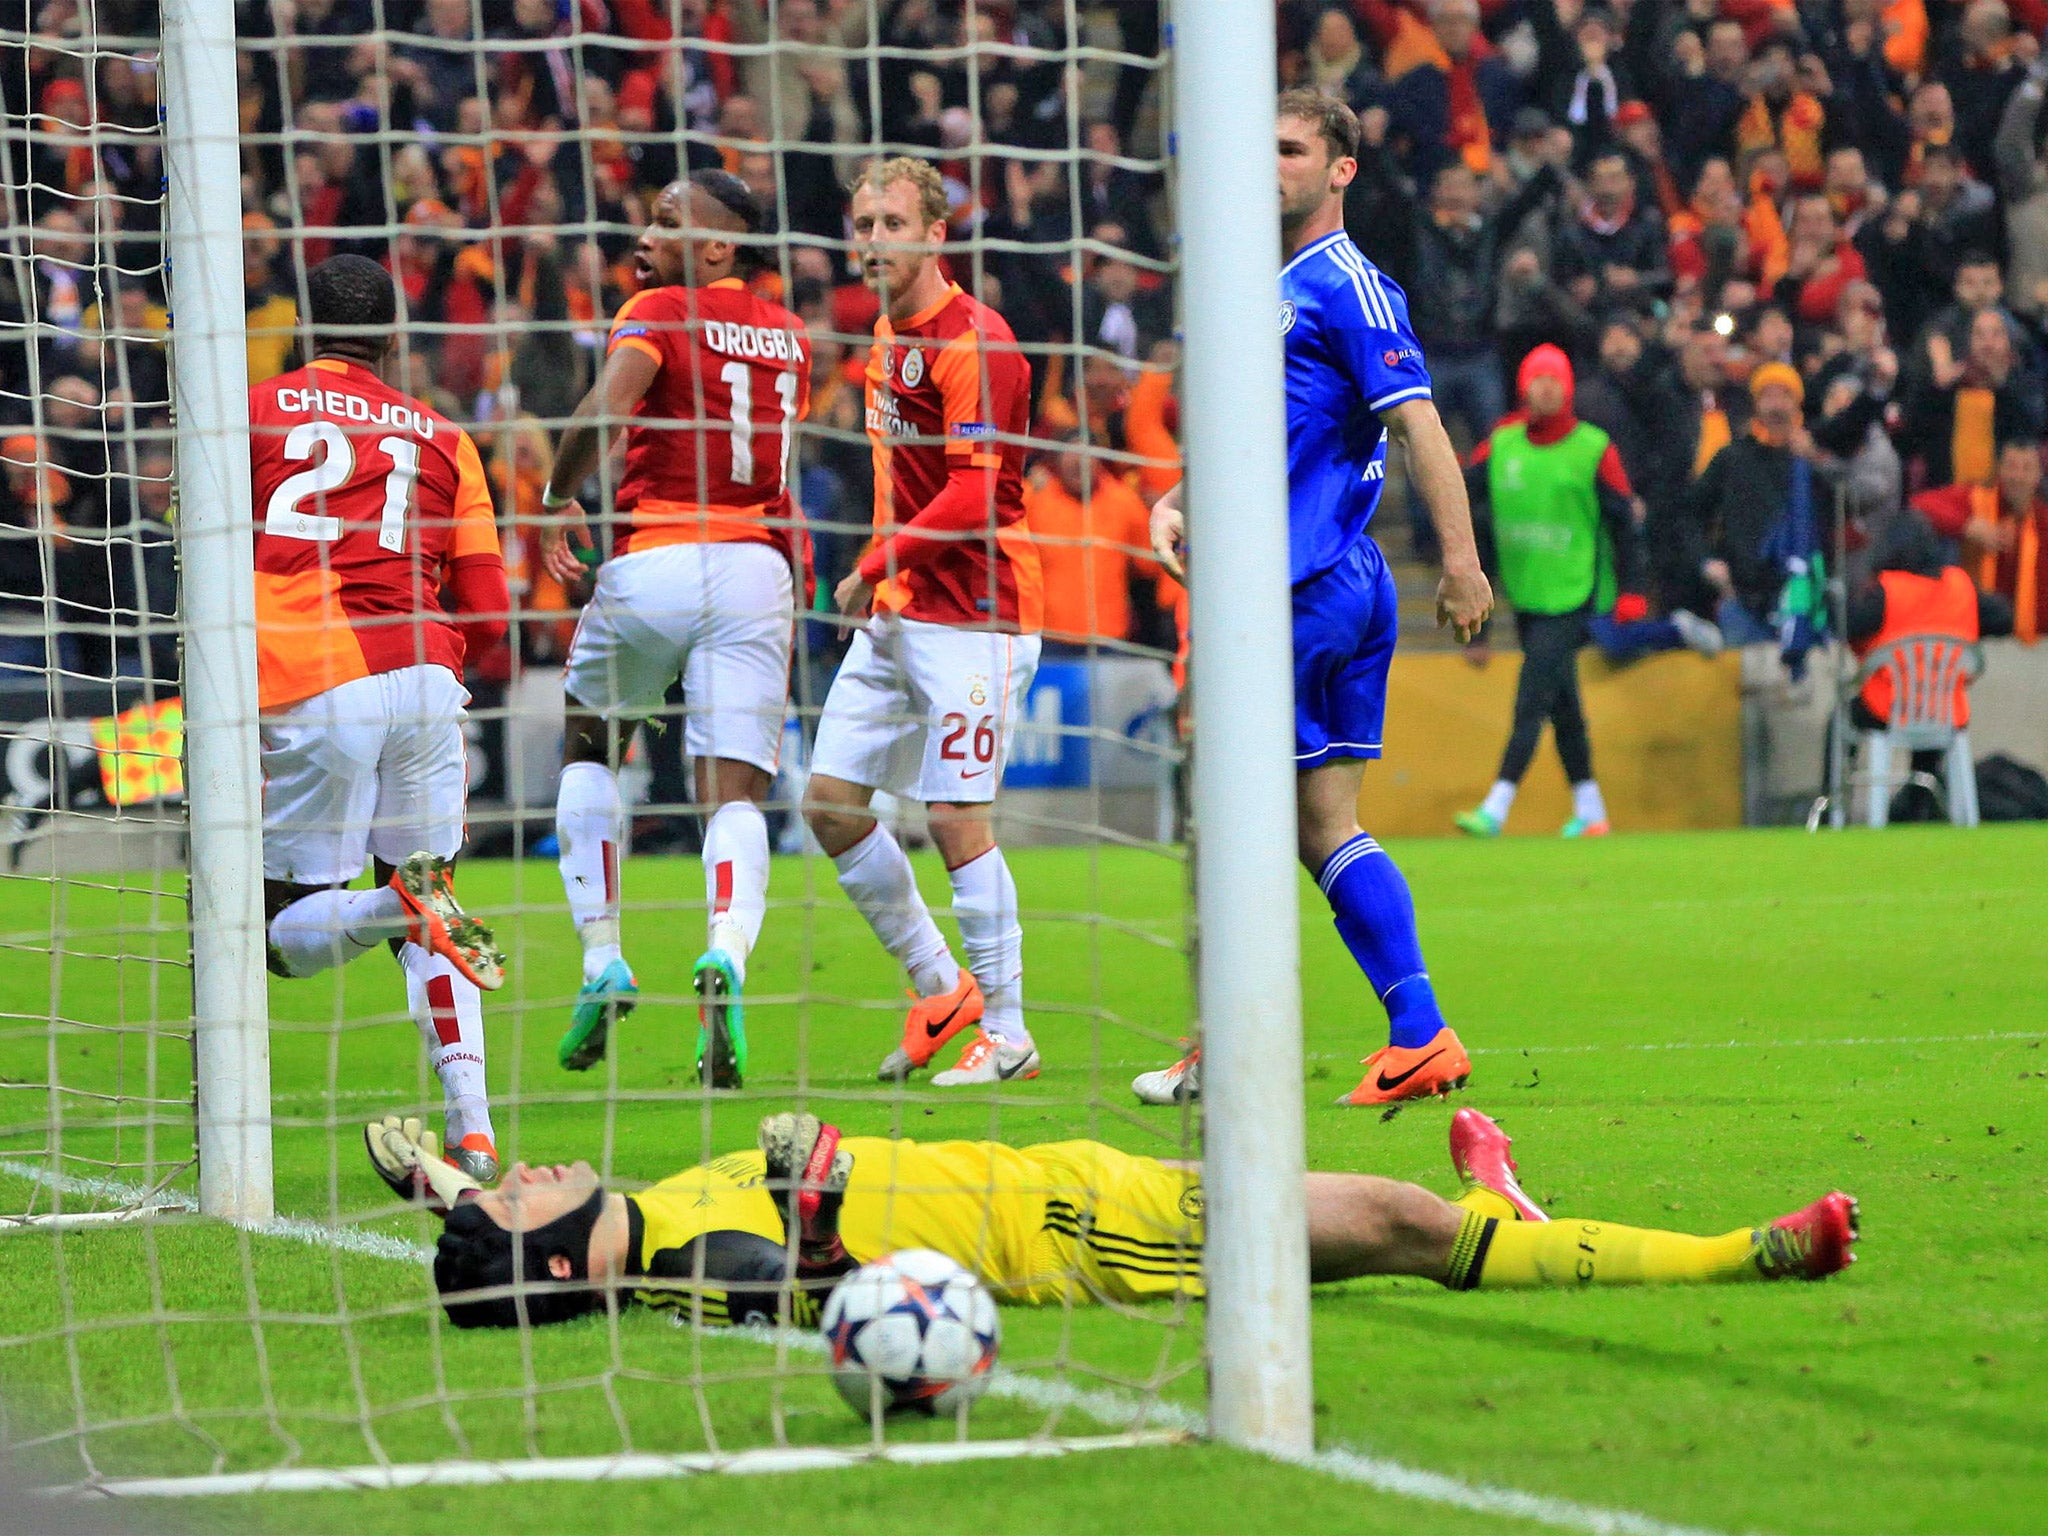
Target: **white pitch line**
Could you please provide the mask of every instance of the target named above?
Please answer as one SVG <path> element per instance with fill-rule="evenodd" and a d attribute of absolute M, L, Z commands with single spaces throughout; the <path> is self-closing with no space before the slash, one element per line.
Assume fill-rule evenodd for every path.
<path fill-rule="evenodd" d="M 106 1480 L 35 1491 L 47 1497 L 91 1498 L 240 1496 L 302 1492 L 360 1492 L 425 1487 L 474 1487 L 553 1481 L 608 1482 L 708 1474 L 753 1475 L 844 1469 L 877 1462 L 914 1466 L 941 1466 L 986 1459 L 1040 1459 L 1099 1450 L 1128 1449 L 1177 1444 L 1183 1437 L 1169 1430 L 1103 1436 L 909 1443 L 844 1447 L 767 1447 L 728 1453 L 619 1453 L 609 1456 L 387 1464 L 337 1468 L 287 1467 L 252 1473 Z"/>
<path fill-rule="evenodd" d="M 1524 1521 L 1591 1536 L 1721 1536 L 1704 1528 L 1674 1524 L 1632 1511 L 1611 1509 L 1489 1484 L 1470 1482 L 1338 1445 L 1301 1457 L 1275 1459 L 1395 1496 Z M 1200 1411 L 1157 1399 L 1141 1399 L 1120 1391 L 999 1371 L 990 1381 L 989 1394 L 1049 1410 L 1071 1411 L 1125 1431 L 1159 1430 L 1206 1438 L 1209 1421 Z M 289 1217 L 244 1226 L 250 1233 L 340 1249 L 365 1256 L 423 1263 L 431 1259 L 433 1250 L 384 1235 Z M 56 1190 L 180 1212 L 196 1209 L 190 1197 L 103 1178 L 60 1175 L 13 1159 L 0 1159 L 0 1173 L 30 1180 Z M 824 1340 L 807 1330 L 718 1329 L 715 1336 L 769 1346 L 780 1344 L 803 1353 L 822 1353 Z M 124 1492 L 149 1491 L 139 1482 Z M 434 1482 L 435 1477 L 425 1474 L 413 1481 Z"/>
<path fill-rule="evenodd" d="M 334 1226 L 303 1218 L 283 1216 L 264 1221 L 228 1223 L 255 1236 L 274 1237 L 314 1246 L 323 1246 L 369 1257 L 426 1264 L 432 1260 L 433 1250 L 417 1243 L 355 1228 Z M 176 1213 L 196 1213 L 198 1204 L 190 1197 L 176 1192 L 158 1191 L 104 1177 L 80 1177 L 56 1174 L 43 1167 L 13 1159 L 0 1159 L 0 1173 L 33 1182 L 64 1194 L 110 1200 L 124 1206 Z"/>
<path fill-rule="evenodd" d="M 1848 1037 L 1789 1040 L 1760 1039 L 1749 1040 L 1656 1042 L 1516 1047 L 1481 1047 L 1470 1050 L 1469 1055 L 1532 1055 L 1705 1050 L 1904 1046 L 2048 1039 L 2048 1028 L 2026 1031 L 2005 1031 L 1930 1037 L 1912 1036 L 1890 1037 Z"/>

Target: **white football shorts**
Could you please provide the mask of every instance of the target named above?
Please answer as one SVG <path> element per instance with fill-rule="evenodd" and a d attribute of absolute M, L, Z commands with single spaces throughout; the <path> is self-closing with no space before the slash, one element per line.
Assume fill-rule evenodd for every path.
<path fill-rule="evenodd" d="M 819 721 L 810 772 L 929 803 L 986 803 L 994 799 L 1007 756 L 1014 722 L 1028 694 L 1039 659 L 1041 637 L 948 626 L 878 614 L 856 633 L 830 688 Z"/>
<path fill-rule="evenodd" d="M 265 877 L 320 887 L 349 882 L 361 874 L 371 854 L 394 865 L 417 851 L 453 858 L 464 840 L 466 765 L 462 727 L 469 695 L 455 675 L 442 665 L 420 664 L 352 680 L 262 719 L 260 725 Z"/>
<path fill-rule="evenodd" d="M 787 704 L 794 618 L 792 574 L 786 555 L 767 544 L 729 542 L 664 545 L 615 558 L 601 566 L 594 596 L 579 619 L 567 666 L 566 689 L 571 702 L 606 719 L 639 719 L 658 711 L 670 684 L 681 676 L 685 705 L 684 749 L 691 758 L 725 758 L 750 763 L 772 774 L 776 770 Z"/>

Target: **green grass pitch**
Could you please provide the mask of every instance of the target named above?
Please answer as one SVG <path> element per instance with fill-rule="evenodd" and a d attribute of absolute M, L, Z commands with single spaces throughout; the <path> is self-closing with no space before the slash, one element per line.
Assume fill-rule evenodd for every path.
<path fill-rule="evenodd" d="M 1880 836 L 1766 833 L 1402 846 L 1434 976 L 1477 1066 L 1467 1101 L 1497 1114 L 1515 1137 L 1527 1187 L 1556 1211 L 1709 1232 L 1767 1218 L 1839 1185 L 1864 1202 L 1863 1261 L 1825 1285 L 1458 1295 L 1415 1281 L 1319 1289 L 1313 1305 L 1319 1441 L 1479 1483 L 1721 1532 L 2004 1532 L 2038 1525 L 2048 1480 L 2048 1046 L 2047 829 L 1898 829 Z M 771 1348 L 686 1332 L 647 1312 L 514 1338 L 429 1329 L 417 1265 L 181 1221 L 126 1232 L 0 1233 L 0 1391 L 13 1437 L 61 1436 L 82 1415 L 101 1429 L 27 1453 L 40 1475 L 163 1473 L 436 1459 L 765 1443 L 858 1443 L 865 1432 L 814 1373 L 776 1379 Z M 1135 1106 L 1128 1077 L 1167 1059 L 1187 1017 L 1182 864 L 1144 851 L 1019 853 L 1033 1019 L 1049 1070 L 996 1096 L 880 1092 L 870 1073 L 896 1032 L 897 981 L 820 864 L 781 860 L 754 987 L 808 998 L 753 1007 L 754 1078 L 739 1099 L 690 1097 L 687 974 L 702 927 L 696 864 L 646 858 L 627 866 L 628 947 L 649 998 L 601 1072 L 570 1078 L 552 1059 L 576 965 L 551 863 L 465 867 L 467 901 L 499 912 L 515 975 L 488 1010 L 501 1150 L 537 1161 L 582 1155 L 638 1180 L 748 1142 L 756 1116 L 797 1096 L 855 1132 L 1043 1139 L 1085 1134 L 1161 1154 L 1181 1145 L 1182 1117 Z M 139 1508 L 136 1528 L 786 1531 L 794 1525 L 947 1531 L 1523 1531 L 1535 1524 L 1432 1504 L 1206 1446 L 959 1467 L 210 1501 Z M 21 1209 L 29 1187 L 4 1167 L 51 1142 L 43 1095 L 5 1087 L 46 1076 L 49 1008 L 82 1026 L 180 1013 L 184 973 L 149 961 L 177 904 L 143 894 L 1 881 L 0 1206 Z M 438 1103 L 391 963 L 371 955 L 332 980 L 272 985 L 279 1210 L 352 1219 L 380 1205 L 354 1127 L 372 1111 Z M 1384 1027 L 1306 880 L 1302 888 L 1310 1166 L 1386 1172 L 1448 1190 L 1444 1106 L 1412 1107 L 1390 1121 L 1333 1105 Z M 183 1042 L 83 1028 L 59 1037 L 66 1152 L 170 1169 L 189 1148 Z M 1006 1312 L 1007 1366 L 1200 1407 L 1200 1336 L 1167 1312 Z M 1043 1411 L 992 1398 L 973 1417 L 977 1437 L 1034 1432 Z M 431 1236 L 424 1218 L 390 1213 L 361 1226 L 414 1243 Z M 74 937 L 61 966 L 33 954 L 57 914 Z M 90 1092 L 162 1099 L 118 1116 Z M 945 899 L 937 864 L 919 861 L 928 896 Z M 1105 1428 L 1069 1412 L 1064 1432 Z"/>

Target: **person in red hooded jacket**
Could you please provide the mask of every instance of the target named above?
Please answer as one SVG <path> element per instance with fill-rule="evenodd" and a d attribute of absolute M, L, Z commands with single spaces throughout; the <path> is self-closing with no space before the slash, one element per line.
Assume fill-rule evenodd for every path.
<path fill-rule="evenodd" d="M 1547 722 L 1551 727 L 1573 789 L 1575 812 L 1563 830 L 1567 837 L 1606 835 L 1610 826 L 1594 772 L 1576 672 L 1576 653 L 1590 640 L 1593 619 L 1611 613 L 1624 622 L 1643 619 L 1638 507 L 1618 453 L 1606 432 L 1573 414 L 1574 373 L 1565 352 L 1548 343 L 1527 354 L 1516 380 L 1523 409 L 1503 420 L 1476 450 L 1466 476 L 1476 523 L 1485 529 L 1501 587 L 1513 604 L 1523 652 L 1512 729 L 1496 782 L 1481 806 L 1455 818 L 1460 829 L 1477 836 L 1498 836 Z"/>

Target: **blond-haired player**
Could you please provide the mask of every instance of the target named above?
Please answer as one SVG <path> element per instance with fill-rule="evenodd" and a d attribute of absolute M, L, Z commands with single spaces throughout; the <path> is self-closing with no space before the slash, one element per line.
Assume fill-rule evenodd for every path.
<path fill-rule="evenodd" d="M 1022 1009 L 1023 956 L 1016 887 L 994 835 L 991 811 L 1015 717 L 1037 669 L 1042 588 L 1038 558 L 1024 526 L 1022 468 L 1031 372 L 1004 318 L 949 280 L 942 262 L 948 202 L 936 168 L 912 157 L 870 162 L 852 195 L 852 224 L 865 280 L 883 303 L 866 371 L 866 424 L 875 460 L 874 539 L 834 595 L 841 612 L 863 620 L 825 700 L 814 749 L 806 814 L 844 889 L 917 992 L 900 1045 L 882 1064 L 880 1076 L 893 1079 L 925 1066 L 946 1042 L 977 1025 L 955 1065 L 932 1080 L 943 1087 L 1033 1077 L 1041 1066 Z M 950 877 L 967 966 L 957 963 L 921 898 L 902 847 L 869 810 L 877 789 L 923 802 Z"/>

